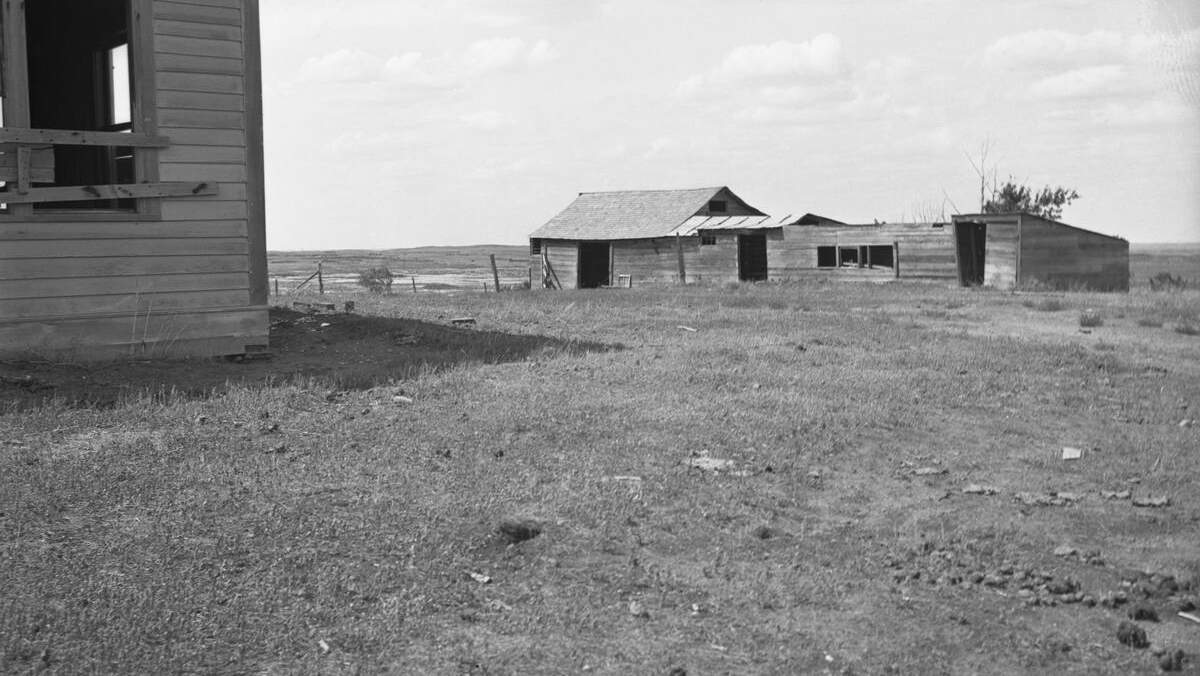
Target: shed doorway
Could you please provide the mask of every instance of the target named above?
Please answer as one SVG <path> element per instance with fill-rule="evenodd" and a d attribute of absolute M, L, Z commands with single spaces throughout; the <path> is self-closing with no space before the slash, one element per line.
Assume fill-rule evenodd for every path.
<path fill-rule="evenodd" d="M 960 222 L 955 224 L 956 248 L 960 281 L 963 286 L 981 286 L 984 282 L 984 270 L 986 243 L 986 224 L 977 222 Z"/>
<path fill-rule="evenodd" d="M 578 288 L 582 289 L 597 288 L 610 285 L 611 242 L 579 242 Z"/>
<path fill-rule="evenodd" d="M 764 233 L 738 235 L 738 265 L 739 281 L 765 281 L 768 277 L 767 248 L 766 236 Z"/>

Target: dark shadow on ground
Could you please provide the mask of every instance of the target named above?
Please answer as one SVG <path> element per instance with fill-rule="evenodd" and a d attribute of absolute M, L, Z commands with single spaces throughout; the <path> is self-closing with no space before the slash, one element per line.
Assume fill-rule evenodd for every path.
<path fill-rule="evenodd" d="M 544 336 L 513 334 L 416 320 L 345 314 L 309 314 L 275 307 L 271 311 L 271 349 L 270 356 L 239 359 L 146 360 L 75 364 L 44 362 L 0 362 L 0 410 L 36 406 L 53 400 L 76 407 L 110 407 L 126 399 L 146 394 L 164 394 L 200 398 L 223 392 L 231 385 L 267 386 L 293 382 L 312 383 L 335 390 L 361 390 L 462 364 L 514 362 L 538 355 L 580 354 L 624 349 L 620 344 L 573 341 Z"/>

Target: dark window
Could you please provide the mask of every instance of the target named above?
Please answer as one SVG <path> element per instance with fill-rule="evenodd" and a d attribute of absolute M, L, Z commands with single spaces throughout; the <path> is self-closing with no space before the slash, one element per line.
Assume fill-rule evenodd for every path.
<path fill-rule="evenodd" d="M 530 239 L 530 255 L 537 255 L 541 253 L 542 244 L 540 239 Z"/>
<path fill-rule="evenodd" d="M 840 257 L 842 266 L 857 266 L 859 263 L 859 246 L 854 246 L 846 247 L 840 247 Z"/>
<path fill-rule="evenodd" d="M 708 205 L 708 210 L 710 214 L 715 213 L 727 213 L 727 203 L 723 200 L 711 200 Z"/>
<path fill-rule="evenodd" d="M 931 227 L 936 229 L 940 229 L 944 228 L 945 224 L 946 223 L 933 223 L 932 222 Z"/>
<path fill-rule="evenodd" d="M 894 268 L 894 248 L 890 245 L 873 245 L 868 247 L 867 260 L 871 267 L 881 267 Z"/>
<path fill-rule="evenodd" d="M 129 30 L 130 5 L 128 0 L 95 0 L 85 3 L 68 0 L 41 0 L 25 3 L 26 44 L 28 61 L 30 128 L 115 132 L 132 132 L 132 89 L 130 85 L 131 57 Z M 126 147 L 83 146 L 62 145 L 54 148 L 54 186 L 75 186 L 125 184 L 136 182 L 133 148 Z M 134 209 L 137 201 L 127 199 L 38 204 L 35 209 Z"/>
<path fill-rule="evenodd" d="M 717 241 L 716 236 L 710 235 L 701 235 L 700 240 L 700 244 L 703 246 L 711 245 L 715 245 Z"/>
<path fill-rule="evenodd" d="M 837 263 L 836 247 L 832 246 L 820 246 L 817 250 L 817 266 L 823 268 L 831 268 L 836 267 Z"/>

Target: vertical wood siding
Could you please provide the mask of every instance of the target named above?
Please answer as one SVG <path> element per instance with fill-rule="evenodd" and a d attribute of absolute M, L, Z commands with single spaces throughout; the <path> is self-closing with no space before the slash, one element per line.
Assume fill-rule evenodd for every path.
<path fill-rule="evenodd" d="M 1012 288 L 1017 282 L 1018 223 L 1014 215 L 1013 220 L 987 222 L 984 262 L 984 285 L 1000 288 Z"/>
<path fill-rule="evenodd" d="M 261 144 L 249 131 L 259 101 L 247 99 L 256 85 L 245 69 L 258 66 L 255 59 L 247 60 L 246 15 L 256 9 L 256 0 L 153 0 L 153 85 L 156 90 L 156 132 L 170 139 L 171 145 L 156 154 L 159 181 L 217 181 L 220 185 L 216 196 L 161 199 L 157 211 L 126 218 L 64 212 L 20 221 L 0 216 L 0 354 L 42 350 L 69 349 L 85 354 L 215 354 L 244 352 L 246 346 L 266 344 L 268 321 L 264 295 L 257 288 L 252 301 L 251 267 L 265 255 L 265 245 L 251 228 L 262 229 L 250 204 L 255 194 L 261 195 Z"/>
<path fill-rule="evenodd" d="M 938 228 L 928 223 L 912 224 L 904 223 L 854 226 L 787 226 L 783 228 L 782 239 L 768 240 L 768 256 L 769 272 L 771 279 L 802 279 L 833 275 L 858 278 L 884 278 L 896 276 L 894 268 L 881 267 L 869 268 L 818 268 L 818 248 L 824 246 L 887 246 L 898 244 L 900 278 L 954 279 L 957 275 L 952 225 L 948 224 Z"/>

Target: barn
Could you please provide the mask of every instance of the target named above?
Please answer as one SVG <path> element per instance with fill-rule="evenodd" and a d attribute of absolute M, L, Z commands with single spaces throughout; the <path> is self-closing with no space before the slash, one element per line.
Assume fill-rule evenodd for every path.
<path fill-rule="evenodd" d="M 697 189 L 582 192 L 565 209 L 529 236 L 532 287 L 574 289 L 678 282 L 760 280 L 768 278 L 767 242 L 783 236 L 779 224 L 723 186 Z"/>
<path fill-rule="evenodd" d="M 1066 289 L 1080 288 L 1101 291 L 1129 291 L 1129 243 L 1123 239 L 1090 231 L 1027 213 L 956 215 L 952 217 L 958 278 L 961 284 L 1006 287 L 1035 285 Z"/>
<path fill-rule="evenodd" d="M 157 0 L 27 0 L 2 3 L 3 123 L 0 136 L 0 355 L 7 357 L 66 352 L 76 357 L 230 355 L 266 350 L 268 334 L 259 17 L 258 0 L 210 0 L 182 2 Z"/>

